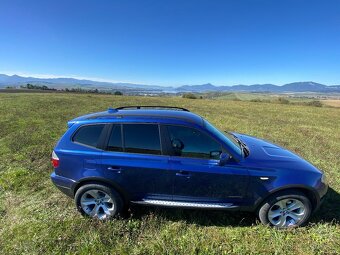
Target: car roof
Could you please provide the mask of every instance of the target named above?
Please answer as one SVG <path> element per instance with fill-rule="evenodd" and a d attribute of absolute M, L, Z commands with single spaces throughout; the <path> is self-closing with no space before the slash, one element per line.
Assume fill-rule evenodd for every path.
<path fill-rule="evenodd" d="M 158 106 L 157 107 L 143 106 L 138 106 L 134 107 L 128 107 L 110 108 L 106 111 L 88 114 L 79 117 L 69 121 L 69 126 L 79 121 L 84 122 L 101 121 L 106 120 L 110 122 L 115 119 L 119 119 L 122 123 L 124 120 L 135 119 L 139 119 L 143 121 L 148 120 L 148 121 L 153 120 L 156 122 L 158 118 L 159 119 L 166 120 L 166 119 L 173 120 L 178 120 L 195 124 L 203 126 L 203 118 L 200 116 L 191 112 L 186 109 L 182 108 Z"/>

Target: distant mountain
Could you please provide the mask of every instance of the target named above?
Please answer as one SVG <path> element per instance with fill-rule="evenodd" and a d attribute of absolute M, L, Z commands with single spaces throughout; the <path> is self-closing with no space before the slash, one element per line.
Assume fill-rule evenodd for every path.
<path fill-rule="evenodd" d="M 274 92 L 278 93 L 289 92 L 340 92 L 340 85 L 329 86 L 313 82 L 294 82 L 296 83 L 291 83 L 280 86 L 272 84 L 265 84 L 245 85 L 223 86 L 215 86 L 211 84 L 195 85 L 186 85 L 176 88 L 177 91 L 196 92 L 220 91 L 223 92 L 233 91 L 248 92 Z"/>
<path fill-rule="evenodd" d="M 45 85 L 51 88 L 61 89 L 66 88 L 79 87 L 87 89 L 91 89 L 96 88 L 100 90 L 111 90 L 115 89 L 139 91 L 146 91 L 150 93 L 172 92 L 230 92 L 234 91 L 245 92 L 271 92 L 275 93 L 294 92 L 336 92 L 340 93 L 340 85 L 329 86 L 322 84 L 309 81 L 310 82 L 296 82 L 287 84 L 280 86 L 272 84 L 237 85 L 231 86 L 217 86 L 209 83 L 198 85 L 185 85 L 178 87 L 167 87 L 155 85 L 151 85 L 128 83 L 123 83 L 103 82 L 83 79 L 67 78 L 46 78 L 24 77 L 16 75 L 8 76 L 10 75 L 0 74 L 0 88 L 3 88 L 7 86 L 16 86 L 25 85 L 29 83 L 37 85 Z"/>
<path fill-rule="evenodd" d="M 205 84 L 199 85 L 184 85 L 177 88 L 175 89 L 178 91 L 183 91 L 181 92 L 188 91 L 192 92 L 197 91 L 214 91 L 219 89 L 219 87 L 217 86 L 215 86 L 209 83 Z"/>
<path fill-rule="evenodd" d="M 57 88 L 72 87 L 78 86 L 83 87 L 88 87 L 109 88 L 114 87 L 114 88 L 118 87 L 137 88 L 148 88 L 151 86 L 139 84 L 125 83 L 119 83 L 103 82 L 83 79 L 67 78 L 45 78 L 25 77 L 14 75 L 11 76 L 3 74 L 0 74 L 0 87 L 6 85 L 20 85 L 29 83 L 36 84 L 42 84 L 53 87 Z"/>
<path fill-rule="evenodd" d="M 325 85 L 313 82 L 295 82 L 293 83 L 286 84 L 281 87 L 281 89 L 288 91 L 304 92 L 305 91 L 322 91 L 328 88 Z"/>

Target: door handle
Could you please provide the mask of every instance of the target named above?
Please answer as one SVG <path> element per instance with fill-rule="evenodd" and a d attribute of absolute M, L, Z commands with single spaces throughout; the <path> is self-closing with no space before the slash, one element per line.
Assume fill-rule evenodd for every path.
<path fill-rule="evenodd" d="M 107 170 L 119 173 L 121 173 L 122 170 L 123 169 L 117 166 L 109 166 L 107 169 Z"/>
<path fill-rule="evenodd" d="M 187 171 L 182 171 L 182 170 L 178 172 L 177 171 L 176 176 L 183 177 L 187 178 L 188 180 L 191 176 L 191 174 Z"/>

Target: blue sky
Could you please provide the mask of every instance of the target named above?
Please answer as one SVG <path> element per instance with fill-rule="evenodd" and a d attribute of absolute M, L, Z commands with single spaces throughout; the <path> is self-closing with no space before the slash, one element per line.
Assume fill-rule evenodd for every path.
<path fill-rule="evenodd" d="M 200 84 L 209 82 L 218 85 L 268 83 L 281 84 L 297 81 L 312 81 L 328 84 L 340 84 L 340 1 L 269 0 L 199 1 L 175 1 L 144 0 L 128 1 L 97 1 L 93 0 L 67 1 L 62 0 L 54 1 L 32 1 L 2 0 L 0 4 L 0 73 L 58 77 L 58 76 L 94 78 L 104 80 L 166 85 Z"/>

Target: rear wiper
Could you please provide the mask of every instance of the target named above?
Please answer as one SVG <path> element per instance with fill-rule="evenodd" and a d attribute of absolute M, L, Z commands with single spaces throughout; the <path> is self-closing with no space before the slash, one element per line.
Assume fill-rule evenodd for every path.
<path fill-rule="evenodd" d="M 232 136 L 239 145 L 244 153 L 246 158 L 248 155 L 249 157 L 250 151 L 246 144 L 235 135 L 233 133 L 229 132 L 227 133 L 231 135 L 232 135 Z"/>

